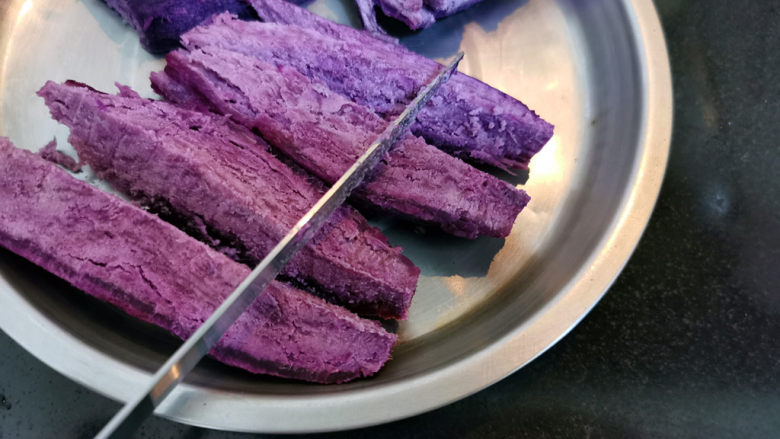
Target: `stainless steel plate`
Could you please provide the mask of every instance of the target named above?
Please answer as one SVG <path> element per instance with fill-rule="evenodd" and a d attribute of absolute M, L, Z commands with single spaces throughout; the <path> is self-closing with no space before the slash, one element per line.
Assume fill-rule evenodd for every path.
<path fill-rule="evenodd" d="M 375 377 L 344 385 L 318 386 L 256 376 L 205 360 L 159 409 L 158 414 L 186 423 L 222 429 L 271 432 L 293 432 L 335 430 L 390 421 L 441 406 L 486 387 L 526 364 L 566 334 L 601 297 L 630 255 L 650 215 L 664 173 L 671 129 L 671 83 L 661 28 L 650 0 L 489 0 L 404 40 L 405 44 L 429 57 L 444 58 L 461 49 L 467 53 L 461 70 L 521 99 L 556 126 L 556 135 L 531 164 L 530 177 L 524 186 L 534 200 L 518 218 L 510 238 L 465 241 L 378 218 L 376 222 L 423 270 L 409 321 L 399 324 L 400 341 L 388 366 Z M 66 146 L 68 131 L 49 119 L 47 109 L 34 93 L 48 79 L 76 79 L 108 91 L 117 80 L 152 96 L 147 75 L 163 63 L 140 49 L 135 34 L 98 0 L 6 0 L 0 3 L 0 132 L 19 145 L 35 150 L 55 136 Z M 8 252 L 0 251 L 0 324 L 3 330 L 36 356 L 60 372 L 114 399 L 125 400 L 175 348 L 177 340 L 91 299 Z M 339 0 L 320 0 L 310 8 L 330 18 L 355 23 L 354 9 Z"/>

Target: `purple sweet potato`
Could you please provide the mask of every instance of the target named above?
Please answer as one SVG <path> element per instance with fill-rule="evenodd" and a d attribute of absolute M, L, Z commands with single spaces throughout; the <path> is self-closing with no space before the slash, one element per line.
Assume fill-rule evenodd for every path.
<path fill-rule="evenodd" d="M 423 85 L 442 68 L 438 63 L 409 51 L 401 46 L 367 37 L 365 33 L 338 25 L 338 35 L 302 28 L 313 15 L 307 11 L 280 0 L 251 0 L 261 18 L 267 21 L 278 21 L 292 25 L 241 21 L 226 14 L 215 16 L 210 23 L 195 28 L 182 37 L 182 44 L 189 50 L 211 47 L 218 47 L 251 56 L 268 63 L 291 66 L 309 78 L 323 82 L 333 91 L 373 110 L 388 120 L 398 116 Z M 457 72 L 440 90 L 421 112 L 412 128 L 413 133 L 423 137 L 430 143 L 452 154 L 467 160 L 485 163 L 504 168 L 525 168 L 533 155 L 539 151 L 552 135 L 554 128 L 519 101 L 478 80 Z"/>
<path fill-rule="evenodd" d="M 72 172 L 80 172 L 82 166 L 76 160 L 60 151 L 56 149 L 57 145 L 56 139 L 51 141 L 39 151 L 39 155 L 46 160 L 56 164 Z"/>
<path fill-rule="evenodd" d="M 192 51 L 177 50 L 167 55 L 166 80 L 155 84 L 155 88 L 172 101 L 178 96 L 164 91 L 160 86 L 175 79 L 203 97 L 220 113 L 229 115 L 247 127 L 256 129 L 272 144 L 301 166 L 328 183 L 335 182 L 387 126 L 387 122 L 368 109 L 330 91 L 324 84 L 310 80 L 291 67 L 271 65 L 239 53 L 210 46 Z M 503 237 L 508 235 L 518 214 L 530 199 L 524 192 L 427 144 L 420 138 L 409 134 L 402 138 L 365 184 L 360 187 L 355 196 L 389 212 L 440 225 L 444 230 L 460 236 L 472 238 L 482 235 Z"/>
<path fill-rule="evenodd" d="M 271 0 L 255 1 L 247 0 L 262 20 L 267 22 L 283 24 L 290 24 L 312 30 L 339 40 L 349 40 L 370 45 L 377 44 L 387 44 L 391 46 L 399 46 L 396 39 L 387 35 L 367 32 L 334 22 L 310 12 L 303 8 L 282 0 Z"/>
<path fill-rule="evenodd" d="M 414 30 L 427 28 L 439 19 L 461 11 L 483 0 L 362 0 L 355 0 L 366 30 L 378 33 L 384 32 L 377 24 L 375 8 L 377 5 L 386 16 L 393 18 L 406 24 L 410 29 Z"/>
<path fill-rule="evenodd" d="M 0 245 L 26 258 L 67 281 L 86 293 L 116 306 L 131 315 L 159 326 L 182 338 L 190 336 L 208 317 L 219 304 L 249 273 L 248 268 L 231 260 L 143 210 L 71 177 L 65 171 L 27 151 L 17 149 L 5 138 L 0 138 Z M 362 319 L 344 309 L 285 284 L 272 282 L 220 340 L 210 355 L 225 363 L 254 372 L 321 383 L 336 383 L 374 374 L 387 360 L 396 338 L 375 322 Z"/>
<path fill-rule="evenodd" d="M 355 0 L 360 14 L 363 25 L 365 30 L 372 33 L 376 36 L 386 37 L 386 33 L 382 27 L 378 24 L 376 14 L 374 8 L 374 0 Z"/>
<path fill-rule="evenodd" d="M 228 12 L 247 18 L 254 16 L 251 6 L 240 0 L 103 0 L 136 30 L 144 47 L 152 53 L 164 53 L 178 46 L 180 35 L 197 25 L 215 13 Z"/>
<path fill-rule="evenodd" d="M 385 15 L 400 21 L 407 25 L 410 29 L 414 30 L 427 28 L 435 22 L 437 17 L 424 5 L 423 0 L 375 0 L 371 1 L 356 1 L 358 7 L 364 24 L 367 30 L 375 31 L 374 27 L 368 25 L 377 22 L 375 8 L 375 6 L 379 6 Z"/>
<path fill-rule="evenodd" d="M 424 0 L 425 7 L 431 11 L 435 15 L 437 19 L 451 15 L 464 10 L 479 2 L 483 1 L 485 0 Z"/>
<path fill-rule="evenodd" d="M 255 261 L 262 259 L 324 192 L 322 186 L 300 171 L 293 170 L 269 153 L 265 144 L 248 130 L 228 121 L 225 117 L 185 110 L 170 103 L 141 99 L 124 88 L 119 96 L 106 95 L 74 82 L 59 84 L 49 82 L 38 92 L 46 101 L 54 118 L 71 128 L 70 140 L 82 160 L 119 190 L 142 200 L 165 200 L 177 212 L 196 223 L 201 222 L 241 245 Z M 388 318 L 406 318 L 420 270 L 401 254 L 401 249 L 391 247 L 384 236 L 353 209 L 345 206 L 335 213 L 325 228 L 285 267 L 284 274 L 304 284 L 312 285 L 327 294 L 327 298 L 356 312 Z"/>

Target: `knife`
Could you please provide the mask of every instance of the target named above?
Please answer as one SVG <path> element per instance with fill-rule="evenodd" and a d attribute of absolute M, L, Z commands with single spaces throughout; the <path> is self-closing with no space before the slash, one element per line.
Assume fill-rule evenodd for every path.
<path fill-rule="evenodd" d="M 215 345 L 225 332 L 278 274 L 297 251 L 303 247 L 320 229 L 328 220 L 331 214 L 342 205 L 353 190 L 359 185 L 414 121 L 419 111 L 453 73 L 463 56 L 463 52 L 459 52 L 451 62 L 445 67 L 424 87 L 404 110 L 378 137 L 356 161 L 295 225 L 213 313 L 194 334 L 187 339 L 153 376 L 144 391 L 126 403 L 95 437 L 100 439 L 129 437 L 173 389 Z"/>

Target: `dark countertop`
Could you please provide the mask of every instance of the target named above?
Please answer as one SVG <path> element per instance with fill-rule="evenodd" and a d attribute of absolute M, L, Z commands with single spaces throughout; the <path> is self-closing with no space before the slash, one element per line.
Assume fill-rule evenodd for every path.
<path fill-rule="evenodd" d="M 777 1 L 656 0 L 667 37 L 674 79 L 675 122 L 670 162 L 660 198 L 645 235 L 623 273 L 597 307 L 567 337 L 527 367 L 486 390 L 444 408 L 396 423 L 352 432 L 352 436 L 369 438 L 424 437 L 712 437 L 769 438 L 780 434 L 780 159 L 780 5 Z M 81 437 L 95 432 L 120 406 L 66 379 L 32 357 L 0 332 L 0 438 Z M 154 417 L 145 423 L 138 437 L 217 438 L 248 437 L 187 427 Z"/>

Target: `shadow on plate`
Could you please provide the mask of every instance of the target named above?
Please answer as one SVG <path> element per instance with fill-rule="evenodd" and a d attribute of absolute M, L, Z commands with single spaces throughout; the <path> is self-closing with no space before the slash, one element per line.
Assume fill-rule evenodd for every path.
<path fill-rule="evenodd" d="M 482 237 L 472 240 L 453 236 L 442 231 L 436 225 L 421 225 L 402 219 L 388 217 L 369 209 L 360 209 L 366 217 L 387 236 L 392 245 L 403 247 L 405 255 L 411 259 L 421 270 L 421 274 L 427 276 L 448 276 L 457 275 L 465 277 L 478 277 L 485 276 L 495 256 L 504 245 L 505 239 Z"/>

